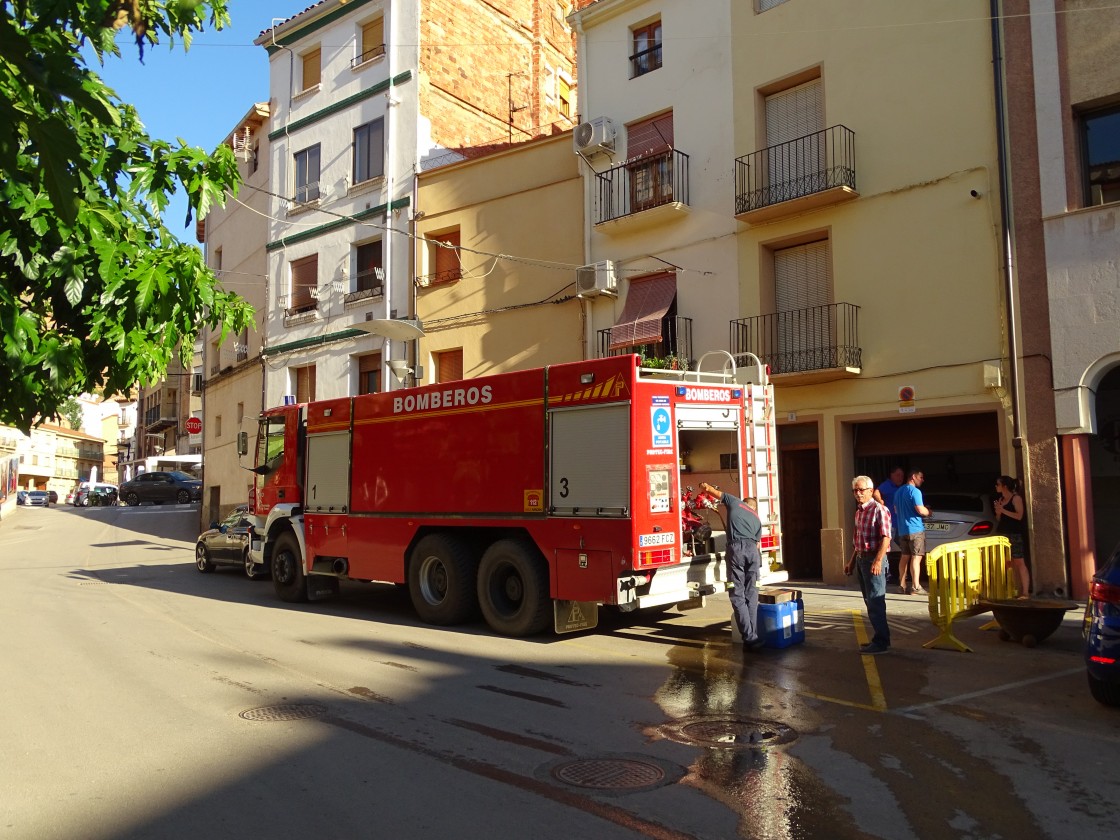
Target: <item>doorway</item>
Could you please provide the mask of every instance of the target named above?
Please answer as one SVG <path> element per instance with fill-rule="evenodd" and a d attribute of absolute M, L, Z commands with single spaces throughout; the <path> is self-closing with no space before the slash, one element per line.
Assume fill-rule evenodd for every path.
<path fill-rule="evenodd" d="M 783 541 L 782 560 L 792 580 L 820 580 L 824 577 L 821 550 L 822 511 L 821 504 L 820 459 L 816 424 L 803 424 L 781 425 L 778 430 L 779 450 L 779 485 L 781 493 L 781 516 Z"/>

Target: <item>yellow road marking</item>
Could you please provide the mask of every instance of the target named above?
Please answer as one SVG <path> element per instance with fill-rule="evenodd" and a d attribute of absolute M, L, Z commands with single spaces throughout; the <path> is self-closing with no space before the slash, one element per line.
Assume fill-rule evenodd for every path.
<path fill-rule="evenodd" d="M 885 711 L 887 706 L 876 664 L 873 655 L 862 653 L 861 658 L 872 701 L 872 707 L 880 711 Z M 860 611 L 856 610 L 850 610 L 858 644 L 863 645 L 869 642 Z"/>

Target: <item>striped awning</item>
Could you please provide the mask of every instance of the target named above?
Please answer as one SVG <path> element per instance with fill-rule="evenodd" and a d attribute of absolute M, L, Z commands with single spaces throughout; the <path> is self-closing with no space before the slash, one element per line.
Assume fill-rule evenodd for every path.
<path fill-rule="evenodd" d="M 623 312 L 618 321 L 610 330 L 610 349 L 614 350 L 662 341 L 662 329 L 663 319 L 672 305 L 676 294 L 676 276 L 673 272 L 630 281 Z"/>

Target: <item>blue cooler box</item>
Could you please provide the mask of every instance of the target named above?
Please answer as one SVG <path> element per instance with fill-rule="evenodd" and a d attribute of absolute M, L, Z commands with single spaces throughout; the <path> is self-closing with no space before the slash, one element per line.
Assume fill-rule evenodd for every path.
<path fill-rule="evenodd" d="M 760 603 L 758 607 L 757 621 L 758 633 L 768 648 L 783 648 L 805 641 L 804 624 L 804 608 L 803 599 L 798 599 L 773 604 Z"/>

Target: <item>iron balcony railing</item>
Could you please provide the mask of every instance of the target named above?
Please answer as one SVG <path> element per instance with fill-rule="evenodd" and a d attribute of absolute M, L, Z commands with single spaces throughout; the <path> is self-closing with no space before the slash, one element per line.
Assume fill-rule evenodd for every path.
<path fill-rule="evenodd" d="M 635 78 L 662 67 L 662 45 L 658 43 L 630 56 L 631 72 L 631 78 Z"/>
<path fill-rule="evenodd" d="M 847 303 L 836 303 L 734 320 L 731 324 L 731 345 L 733 354 L 750 352 L 759 357 L 769 367 L 771 374 L 783 374 L 862 366 L 858 334 L 858 306 Z"/>
<path fill-rule="evenodd" d="M 838 187 L 856 188 L 855 172 L 854 132 L 842 125 L 835 126 L 736 159 L 736 215 Z"/>
<path fill-rule="evenodd" d="M 381 56 L 385 54 L 385 45 L 381 44 L 367 50 L 361 54 L 355 57 L 351 61 L 351 67 L 354 68 L 365 62 Z"/>
<path fill-rule="evenodd" d="M 662 339 L 661 343 L 634 346 L 611 350 L 611 329 L 598 330 L 598 358 L 634 353 L 639 353 L 649 360 L 649 366 L 670 367 L 674 364 L 685 370 L 693 364 L 692 347 L 692 318 L 677 316 L 663 318 L 661 327 Z"/>
<path fill-rule="evenodd" d="M 671 149 L 665 151 L 629 160 L 597 175 L 598 181 L 594 218 L 596 225 L 670 203 L 688 204 L 689 156 L 678 150 Z"/>

